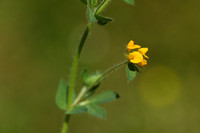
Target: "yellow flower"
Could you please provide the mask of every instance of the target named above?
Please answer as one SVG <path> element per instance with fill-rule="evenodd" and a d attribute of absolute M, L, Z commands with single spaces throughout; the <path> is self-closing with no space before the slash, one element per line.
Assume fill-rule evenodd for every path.
<path fill-rule="evenodd" d="M 130 51 L 137 48 L 140 48 L 142 46 L 136 45 L 133 43 L 135 42 L 131 40 L 128 44 L 127 47 L 128 51 Z"/>
<path fill-rule="evenodd" d="M 144 57 L 149 58 L 149 57 L 145 55 L 148 50 L 148 48 L 141 48 L 137 51 L 140 53 L 144 56 Z"/>
<path fill-rule="evenodd" d="M 135 63 L 139 63 L 143 61 L 143 57 L 141 53 L 134 51 L 136 52 L 128 53 L 130 54 L 126 57 L 131 61 L 129 62 Z"/>
<path fill-rule="evenodd" d="M 147 65 L 147 61 L 144 59 L 139 63 L 137 64 L 140 66 L 146 66 Z"/>
<path fill-rule="evenodd" d="M 141 48 L 141 46 L 139 45 L 134 45 L 134 41 L 131 40 L 128 44 L 127 46 L 128 52 L 127 58 L 128 58 L 131 63 L 138 64 L 139 66 L 143 66 L 147 65 L 147 62 L 144 58 L 144 57 L 148 59 L 149 58 L 146 54 L 148 50 L 148 48 Z"/>

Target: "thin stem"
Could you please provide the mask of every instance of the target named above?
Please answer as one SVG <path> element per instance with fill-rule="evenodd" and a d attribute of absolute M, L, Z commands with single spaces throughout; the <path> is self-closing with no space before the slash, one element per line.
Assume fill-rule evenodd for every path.
<path fill-rule="evenodd" d="M 96 85 L 103 79 L 105 78 L 107 74 L 116 69 L 128 63 L 129 61 L 128 62 L 127 60 L 123 62 L 112 67 L 108 69 L 95 81 L 89 88 L 90 89 L 94 87 Z"/>
<path fill-rule="evenodd" d="M 76 104 L 80 103 L 79 102 L 85 94 L 87 92 L 88 88 L 86 86 L 82 86 L 84 87 L 81 89 L 81 91 L 77 97 L 72 105 L 72 109 Z"/>
<path fill-rule="evenodd" d="M 89 33 L 92 27 L 92 23 L 89 23 L 87 27 L 86 28 L 86 29 L 78 46 L 78 47 L 75 57 L 73 61 L 71 74 L 70 77 L 70 81 L 68 94 L 68 98 L 67 102 L 68 100 L 67 106 L 68 104 L 67 108 L 68 110 L 71 108 L 72 104 L 72 95 L 74 87 L 74 86 L 76 75 L 77 70 L 80 56 L 82 49 Z M 65 117 L 65 120 L 62 128 L 62 132 L 60 133 L 67 133 L 68 131 L 69 123 L 70 115 L 67 114 Z"/>
<path fill-rule="evenodd" d="M 79 58 L 83 47 L 87 37 L 92 27 L 92 23 L 89 23 L 87 27 L 79 44 L 76 55 L 75 56 L 72 66 L 72 69 L 70 77 L 69 91 L 68 94 L 69 94 L 68 97 L 68 109 L 72 108 L 71 107 L 72 101 L 72 94 L 74 87 L 75 80 L 76 76 L 77 69 L 79 61 Z"/>
<path fill-rule="evenodd" d="M 96 11 L 96 15 L 97 14 L 101 13 L 104 9 L 109 3 L 110 2 L 112 1 L 110 0 L 104 0 Z"/>
<path fill-rule="evenodd" d="M 70 115 L 66 115 L 65 117 L 65 121 L 64 121 L 61 133 L 67 133 L 69 125 L 69 123 Z"/>

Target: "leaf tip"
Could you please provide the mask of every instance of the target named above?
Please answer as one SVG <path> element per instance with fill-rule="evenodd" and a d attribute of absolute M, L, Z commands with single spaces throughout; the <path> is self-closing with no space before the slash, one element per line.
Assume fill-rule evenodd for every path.
<path fill-rule="evenodd" d="M 116 97 L 117 99 L 121 97 L 120 96 L 117 92 L 116 94 Z"/>

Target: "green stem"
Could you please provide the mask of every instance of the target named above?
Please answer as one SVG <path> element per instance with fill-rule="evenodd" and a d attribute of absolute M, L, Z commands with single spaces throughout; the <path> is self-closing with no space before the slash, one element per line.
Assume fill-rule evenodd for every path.
<path fill-rule="evenodd" d="M 101 13 L 104 9 L 109 3 L 110 2 L 112 1 L 110 0 L 104 0 L 96 11 L 95 15 L 96 14 L 97 14 Z"/>
<path fill-rule="evenodd" d="M 73 61 L 71 73 L 70 78 L 69 89 L 68 93 L 68 97 L 67 102 L 68 100 L 67 107 L 68 110 L 72 108 L 72 95 L 74 88 L 74 86 L 76 75 L 77 70 L 80 56 L 82 49 L 89 33 L 92 27 L 93 23 L 89 23 L 83 35 L 78 47 L 75 57 Z M 67 133 L 69 124 L 69 121 L 70 115 L 67 115 L 66 114 L 65 119 L 62 129 L 62 133 Z M 103 10 L 106 6 L 111 0 L 105 0 L 99 7 L 96 11 L 97 14 L 103 11 Z M 80 98 L 81 101 L 82 96 L 79 96 L 78 98 L 77 104 Z M 79 94 L 83 95 L 88 91 L 86 91 L 82 93 L 82 92 Z"/>
<path fill-rule="evenodd" d="M 76 54 L 72 65 L 72 69 L 70 77 L 69 91 L 68 94 L 68 109 L 70 109 L 72 105 L 72 95 L 74 87 L 75 80 L 76 76 L 77 69 L 80 55 L 85 42 L 89 32 L 90 32 L 90 31 L 92 27 L 93 23 L 89 23 L 85 31 L 81 40 L 79 44 L 78 49 Z M 103 11 L 103 10 L 106 6 L 111 0 L 105 0 L 99 7 L 96 12 L 97 14 Z"/>
<path fill-rule="evenodd" d="M 88 88 L 86 86 L 82 86 L 84 87 L 81 89 L 81 91 L 77 97 L 72 105 L 72 109 L 76 104 L 80 103 L 79 102 L 85 94 L 87 92 Z"/>
<path fill-rule="evenodd" d="M 116 69 L 128 63 L 130 61 L 125 60 L 127 61 L 125 61 L 110 68 L 105 71 L 94 83 L 90 86 L 88 90 L 92 88 L 98 84 L 99 82 L 105 78 L 107 74 Z"/>
<path fill-rule="evenodd" d="M 69 91 L 68 94 L 69 94 L 68 97 L 68 109 L 72 108 L 71 107 L 72 101 L 72 95 L 74 87 L 74 86 L 76 75 L 78 65 L 81 52 L 87 37 L 89 32 L 90 32 L 90 31 L 92 27 L 92 23 L 89 23 L 86 29 L 80 42 L 78 47 L 77 52 L 74 59 L 72 66 L 72 69 L 70 77 Z"/>
<path fill-rule="evenodd" d="M 65 121 L 64 121 L 61 133 L 67 133 L 69 125 L 69 123 L 70 115 L 66 115 L 65 117 Z"/>
<path fill-rule="evenodd" d="M 70 82 L 69 86 L 68 97 L 67 102 L 68 100 L 67 106 L 68 104 L 67 108 L 68 110 L 71 108 L 72 104 L 72 95 L 74 87 L 74 86 L 76 75 L 77 70 L 80 56 L 82 49 L 89 33 L 92 27 L 92 23 L 89 23 L 87 27 L 86 28 L 86 29 L 78 46 L 78 47 L 75 57 L 73 61 L 71 74 L 70 77 Z M 60 133 L 66 133 L 68 132 L 68 128 L 69 124 L 70 115 L 67 114 L 65 117 L 65 120 L 62 128 L 62 132 Z"/>

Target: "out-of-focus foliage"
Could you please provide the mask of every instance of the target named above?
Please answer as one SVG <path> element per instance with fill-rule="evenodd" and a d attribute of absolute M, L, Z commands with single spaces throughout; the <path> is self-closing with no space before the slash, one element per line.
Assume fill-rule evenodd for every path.
<path fill-rule="evenodd" d="M 108 133 L 112 132 L 119 133 L 135 132 L 140 133 L 156 132 L 169 133 L 199 133 L 200 105 L 199 89 L 200 77 L 199 64 L 200 51 L 199 38 L 200 9 L 199 7 L 200 1 L 194 0 L 189 1 L 173 0 L 164 1 L 156 0 L 149 1 L 145 0 L 135 0 L 135 6 L 130 6 L 122 1 L 113 1 L 102 14 L 114 18 L 113 24 L 108 23 L 105 27 L 95 25 L 89 37 L 83 50 L 80 65 L 80 69 L 87 67 L 92 73 L 97 69 L 102 72 L 107 68 L 124 60 L 124 55 L 127 43 L 132 39 L 137 43 L 149 48 L 148 55 L 150 59 L 147 66 L 134 81 L 128 84 L 125 73 L 125 69 L 119 69 L 112 73 L 101 85 L 97 91 L 102 91 L 108 89 L 116 90 L 120 94 L 121 98 L 116 102 L 104 105 L 107 111 L 107 119 L 106 121 L 91 117 L 87 115 L 79 115 L 72 117 L 70 131 L 74 133 L 79 133 L 81 131 L 85 133 Z M 85 7 L 80 1 L 46 0 L 30 0 L 26 1 L 18 0 L 2 0 L 0 3 L 0 23 L 1 27 L 0 34 L 0 92 L 0 132 L 5 133 L 41 133 L 45 132 L 52 133 L 59 133 L 64 117 L 63 112 L 56 107 L 55 100 L 55 94 L 57 90 L 57 86 L 61 77 L 68 78 L 70 67 L 74 52 L 87 23 L 86 17 Z M 75 85 L 77 90 L 83 85 L 79 82 L 81 84 Z M 77 77 L 77 81 L 81 81 L 81 77 Z M 76 125 L 80 125 L 78 129 Z"/>
<path fill-rule="evenodd" d="M 131 5 L 134 5 L 134 0 L 124 0 L 125 2 Z"/>

